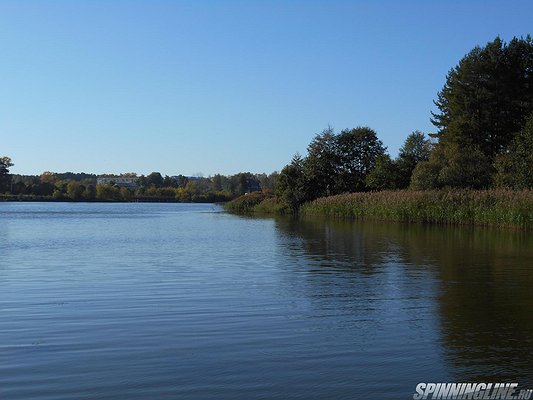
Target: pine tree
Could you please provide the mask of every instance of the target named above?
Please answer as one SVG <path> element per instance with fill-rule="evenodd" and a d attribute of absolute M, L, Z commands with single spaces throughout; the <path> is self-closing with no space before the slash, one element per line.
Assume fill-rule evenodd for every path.
<path fill-rule="evenodd" d="M 504 151 L 516 135 L 523 127 L 528 116 L 533 110 L 533 41 L 529 35 L 524 39 L 513 38 L 507 45 L 498 37 L 484 47 L 476 47 L 470 52 L 448 73 L 447 80 L 435 103 L 439 111 L 433 114 L 432 122 L 439 128 L 438 136 L 441 144 L 445 146 L 454 143 L 460 147 L 474 146 L 492 162 L 496 156 Z"/>

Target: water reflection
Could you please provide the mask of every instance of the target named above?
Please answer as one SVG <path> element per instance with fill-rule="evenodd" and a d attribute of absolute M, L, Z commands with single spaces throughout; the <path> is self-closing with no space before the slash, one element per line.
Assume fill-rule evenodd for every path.
<path fill-rule="evenodd" d="M 0 383 L 1 399 L 88 398 L 168 399 L 230 398 L 235 399 L 363 399 L 377 397 L 390 400 L 411 398 L 417 382 L 509 380 L 531 385 L 531 294 L 532 238 L 525 234 L 391 224 L 248 218 L 213 212 L 211 205 L 147 204 L 9 203 L 0 212 L 0 258 Z"/>
<path fill-rule="evenodd" d="M 362 316 L 361 309 L 379 309 L 380 317 L 390 318 L 412 329 L 415 336 L 417 330 L 423 331 L 423 325 L 434 323 L 428 312 L 436 315 L 439 334 L 432 335 L 432 344 L 440 347 L 442 362 L 446 365 L 449 377 L 457 381 L 512 381 L 533 387 L 533 368 L 531 364 L 533 353 L 533 235 L 522 232 L 500 231 L 466 228 L 359 222 L 277 219 L 276 225 L 281 237 L 280 242 L 288 257 L 299 260 L 302 267 L 311 276 L 318 274 L 331 276 L 330 280 L 309 278 L 308 295 L 315 300 L 318 293 L 324 307 L 339 307 L 338 300 L 334 303 L 324 301 L 324 296 L 349 298 L 350 307 L 341 307 L 340 311 Z M 379 324 L 369 324 L 374 329 L 379 329 Z M 437 377 L 429 376 L 428 381 L 435 381 Z M 346 280 L 352 280 L 352 285 L 346 285 Z M 335 284 L 341 278 L 343 285 Z"/>

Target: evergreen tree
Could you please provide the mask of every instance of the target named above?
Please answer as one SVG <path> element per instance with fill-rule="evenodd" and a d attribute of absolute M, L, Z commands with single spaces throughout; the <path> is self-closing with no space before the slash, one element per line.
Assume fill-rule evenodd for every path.
<path fill-rule="evenodd" d="M 293 212 L 297 211 L 299 206 L 307 200 L 305 191 L 306 187 L 306 184 L 304 176 L 304 161 L 300 155 L 296 154 L 293 158 L 290 164 L 284 167 L 277 178 L 276 187 L 276 196 L 282 200 Z"/>
<path fill-rule="evenodd" d="M 157 188 L 162 187 L 164 182 L 164 178 L 162 176 L 159 172 L 152 172 L 146 177 L 146 181 L 147 185 L 152 185 Z"/>
<path fill-rule="evenodd" d="M 495 156 L 505 150 L 514 137 L 524 125 L 527 117 L 533 110 L 533 42 L 530 35 L 524 39 L 513 38 L 507 45 L 498 37 L 484 47 L 476 47 L 463 58 L 456 67 L 449 72 L 444 86 L 435 102 L 439 112 L 433 114 L 432 122 L 439 128 L 438 137 L 442 146 L 454 144 L 461 148 L 476 148 L 493 163 Z"/>

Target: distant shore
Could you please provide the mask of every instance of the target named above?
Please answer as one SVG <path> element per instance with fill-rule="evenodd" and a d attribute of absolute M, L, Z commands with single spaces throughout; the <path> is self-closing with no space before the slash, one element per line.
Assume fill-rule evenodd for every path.
<path fill-rule="evenodd" d="M 138 202 L 151 203 L 215 203 L 212 201 L 180 201 L 170 197 L 149 197 L 145 196 L 141 197 L 133 197 L 129 199 L 82 199 L 76 200 L 65 197 L 63 198 L 56 198 L 52 196 L 26 195 L 18 195 L 0 194 L 0 202 L 73 202 L 80 203 L 78 202 L 97 203 L 134 203 Z"/>

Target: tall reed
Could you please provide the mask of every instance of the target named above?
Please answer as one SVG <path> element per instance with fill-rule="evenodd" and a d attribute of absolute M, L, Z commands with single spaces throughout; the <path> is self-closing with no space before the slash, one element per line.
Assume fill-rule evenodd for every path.
<path fill-rule="evenodd" d="M 346 194 L 322 198 L 303 205 L 300 209 L 300 215 L 317 215 L 338 218 L 365 219 L 374 219 L 407 222 L 472 225 L 506 227 L 529 229 L 533 228 L 533 190 L 518 191 L 499 189 L 492 190 L 451 190 L 429 191 L 389 191 Z"/>
<path fill-rule="evenodd" d="M 224 207 L 228 212 L 243 214 L 255 213 L 260 214 L 283 214 L 287 213 L 287 208 L 284 204 L 280 203 L 271 191 L 265 190 L 267 191 L 254 192 L 241 196 L 229 202 L 225 203 Z"/>

